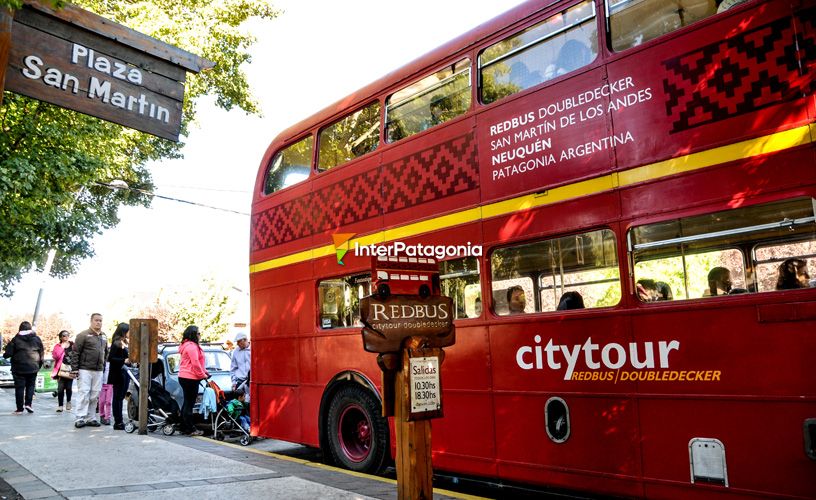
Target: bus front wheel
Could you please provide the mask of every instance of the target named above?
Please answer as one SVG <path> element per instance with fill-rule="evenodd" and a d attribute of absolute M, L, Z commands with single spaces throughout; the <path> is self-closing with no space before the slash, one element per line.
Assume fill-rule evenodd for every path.
<path fill-rule="evenodd" d="M 332 400 L 328 412 L 328 441 L 331 454 L 336 464 L 354 471 L 376 473 L 382 468 L 389 450 L 388 443 L 389 430 L 387 420 L 381 416 L 380 403 L 370 391 L 358 385 L 346 385 L 337 391 Z"/>

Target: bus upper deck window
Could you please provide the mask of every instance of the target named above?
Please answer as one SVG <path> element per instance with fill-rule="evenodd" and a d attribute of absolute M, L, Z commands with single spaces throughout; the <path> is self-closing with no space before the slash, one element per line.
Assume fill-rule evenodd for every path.
<path fill-rule="evenodd" d="M 386 101 L 386 135 L 388 142 L 394 142 L 452 119 L 465 113 L 470 108 L 471 96 L 470 59 L 463 59 L 392 94 Z"/>
<path fill-rule="evenodd" d="M 268 168 L 264 185 L 264 194 L 270 194 L 284 188 L 298 183 L 308 178 L 311 168 L 313 148 L 313 137 L 309 136 L 275 154 Z"/>
<path fill-rule="evenodd" d="M 620 301 L 621 291 L 615 234 L 610 230 L 605 229 L 499 249 L 490 256 L 494 310 L 497 315 L 505 315 L 615 306 Z"/>
<path fill-rule="evenodd" d="M 318 141 L 318 170 L 324 171 L 347 162 L 353 159 L 373 151 L 378 147 L 380 132 L 380 102 L 376 102 L 347 116 L 320 131 Z"/>
<path fill-rule="evenodd" d="M 814 217 L 814 200 L 807 197 L 739 208 L 634 227 L 630 232 L 629 243 L 634 265 L 635 293 L 641 301 L 679 300 L 779 290 L 795 287 L 803 288 L 813 286 L 810 276 L 816 271 L 816 225 Z M 779 284 L 790 276 L 786 274 L 789 267 L 798 285 Z"/>
<path fill-rule="evenodd" d="M 598 54 L 594 1 L 586 1 L 548 18 L 544 21 L 487 48 L 479 55 L 479 65 L 481 77 L 481 101 L 487 104 L 498 100 L 590 64 Z"/>
<path fill-rule="evenodd" d="M 686 26 L 716 14 L 720 5 L 719 11 L 723 11 L 729 6 L 739 2 L 731 0 L 607 0 L 608 23 L 611 35 L 612 49 L 616 51 L 624 50 Z"/>

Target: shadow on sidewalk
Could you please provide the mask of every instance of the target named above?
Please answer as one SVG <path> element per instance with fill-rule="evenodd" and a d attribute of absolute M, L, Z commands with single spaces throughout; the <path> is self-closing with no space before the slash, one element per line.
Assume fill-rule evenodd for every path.
<path fill-rule="evenodd" d="M 18 494 L 16 490 L 7 483 L 0 477 L 0 499 L 5 500 L 22 500 L 24 497 Z"/>

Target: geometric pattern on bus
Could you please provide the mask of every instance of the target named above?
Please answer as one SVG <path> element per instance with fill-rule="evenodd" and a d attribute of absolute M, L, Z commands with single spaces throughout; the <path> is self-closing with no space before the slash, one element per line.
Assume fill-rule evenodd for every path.
<path fill-rule="evenodd" d="M 796 48 L 797 36 L 790 18 L 784 18 L 741 34 L 677 56 L 662 62 L 667 75 L 663 81 L 666 98 L 666 111 L 672 122 L 673 133 L 747 113 L 778 103 L 793 100 L 812 90 L 814 83 L 812 62 L 816 61 L 814 51 L 814 8 L 802 15 L 804 29 L 799 35 L 799 54 Z M 799 66 L 800 59 L 806 61 L 801 71 Z"/>
<path fill-rule="evenodd" d="M 383 209 L 385 214 L 474 189 L 478 186 L 478 167 L 475 147 L 473 147 L 472 135 L 467 135 L 414 154 L 383 166 L 382 171 L 382 185 Z"/>
<path fill-rule="evenodd" d="M 475 145 L 472 134 L 468 134 L 405 157 L 379 167 L 332 184 L 307 195 L 271 208 L 255 215 L 252 223 L 251 250 L 256 251 L 310 236 L 316 233 L 339 228 L 343 226 L 471 190 L 478 187 L 478 170 Z"/>

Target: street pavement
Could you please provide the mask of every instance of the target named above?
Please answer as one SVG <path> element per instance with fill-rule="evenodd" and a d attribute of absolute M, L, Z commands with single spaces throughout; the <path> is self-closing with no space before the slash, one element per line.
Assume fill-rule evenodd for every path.
<path fill-rule="evenodd" d="M 275 452 L 298 446 L 274 440 L 262 440 L 245 447 L 232 443 L 177 435 L 166 437 L 154 432 L 144 436 L 112 430 L 112 426 L 73 428 L 74 413 L 56 413 L 57 400 L 48 393 L 38 393 L 34 403 L 34 414 L 11 415 L 15 408 L 13 388 L 0 389 L 0 477 L 27 499 L 50 498 L 94 499 L 164 499 L 193 498 L 199 500 L 233 498 L 296 499 L 393 499 L 397 497 L 394 480 L 349 472 L 306 460 L 291 458 Z M 435 490 L 434 499 L 476 498 L 442 490 Z"/>

